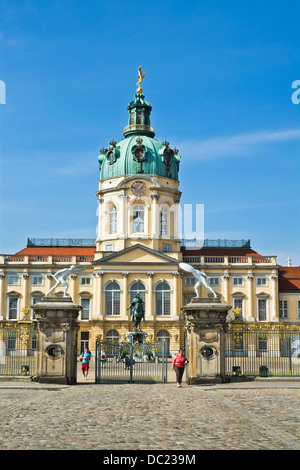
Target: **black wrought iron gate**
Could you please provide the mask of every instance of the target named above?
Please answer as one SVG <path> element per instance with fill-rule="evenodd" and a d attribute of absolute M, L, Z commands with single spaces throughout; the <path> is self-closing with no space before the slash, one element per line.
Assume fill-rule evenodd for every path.
<path fill-rule="evenodd" d="M 154 344 L 138 344 L 122 343 L 96 342 L 95 378 L 96 383 L 110 383 L 114 382 L 119 383 L 151 383 L 159 382 L 163 383 L 167 382 L 167 358 L 166 343 L 162 341 Z"/>

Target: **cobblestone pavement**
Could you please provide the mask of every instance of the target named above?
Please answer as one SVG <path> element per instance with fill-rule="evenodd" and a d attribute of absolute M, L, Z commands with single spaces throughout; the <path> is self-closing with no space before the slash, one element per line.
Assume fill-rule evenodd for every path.
<path fill-rule="evenodd" d="M 166 384 L 120 384 L 96 385 L 91 377 L 88 381 L 72 386 L 60 386 L 20 382 L 0 382 L 0 419 L 1 425 L 0 450 L 98 450 L 223 450 L 300 450 L 299 400 L 300 384 L 295 381 L 261 381 L 233 383 L 214 385 L 199 385 L 189 386 L 185 384 L 179 390 L 173 382 Z"/>
<path fill-rule="evenodd" d="M 74 386 L 55 386 L 30 383 L 26 384 L 4 383 L 0 381 L 0 418 L 2 429 L 0 440 L 0 450 L 61 450 L 86 449 L 167 450 L 300 450 L 299 401 L 299 383 L 291 382 L 232 383 L 208 386 L 191 386 L 185 385 L 179 390 L 174 383 L 162 384 L 121 384 L 97 385 L 91 380 Z"/>

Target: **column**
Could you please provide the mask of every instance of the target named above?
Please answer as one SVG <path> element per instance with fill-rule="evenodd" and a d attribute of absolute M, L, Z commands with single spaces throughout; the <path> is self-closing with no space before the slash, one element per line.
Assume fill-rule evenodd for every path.
<path fill-rule="evenodd" d="M 103 204 L 104 200 L 98 193 L 97 197 L 98 201 L 98 215 L 97 234 L 97 240 L 102 240 L 103 238 L 103 227 L 105 227 L 105 223 L 103 211 Z"/>
<path fill-rule="evenodd" d="M 52 286 L 51 285 L 51 279 L 53 279 L 53 278 L 49 271 L 46 275 L 45 290 L 46 288 L 45 297 L 49 291 L 50 290 Z"/>
<path fill-rule="evenodd" d="M 248 287 L 247 291 L 248 299 L 248 303 L 245 314 L 245 320 L 250 322 L 254 322 L 255 320 L 255 313 L 253 303 L 253 281 L 254 277 L 252 273 L 252 272 L 249 271 L 247 277 L 247 281 Z"/>
<path fill-rule="evenodd" d="M 75 300 L 76 291 L 75 286 L 76 288 L 76 281 L 77 275 L 75 274 L 71 274 L 70 279 L 71 277 L 70 284 L 70 296 L 74 304 L 76 299 Z"/>
<path fill-rule="evenodd" d="M 172 319 L 174 319 L 178 320 L 179 318 L 179 313 L 178 298 L 179 290 L 178 286 L 179 282 L 178 283 L 179 277 L 179 273 L 177 272 L 173 273 L 172 272 L 173 280 L 173 293 L 172 306 L 172 310 L 171 315 Z"/>
<path fill-rule="evenodd" d="M 148 279 L 148 300 L 147 304 L 146 317 L 147 317 L 152 320 L 153 320 L 154 316 L 153 303 L 153 277 L 154 273 L 153 272 L 149 272 L 147 273 Z"/>
<path fill-rule="evenodd" d="M 93 294 L 90 307 L 90 319 L 92 320 L 96 318 L 98 313 L 97 308 L 99 294 L 98 291 L 98 280 L 97 272 L 93 272 L 92 277 L 93 275 Z"/>
<path fill-rule="evenodd" d="M 119 220 L 118 221 L 118 228 L 117 230 L 120 238 L 124 238 L 126 237 L 127 229 L 127 195 L 124 193 L 118 196 L 120 200 L 118 215 Z"/>
<path fill-rule="evenodd" d="M 155 194 L 153 194 L 151 195 L 152 203 L 152 221 L 151 234 L 150 234 L 152 238 L 158 238 L 159 236 L 158 217 L 158 203 L 159 195 Z"/>
<path fill-rule="evenodd" d="M 95 314 L 98 319 L 103 319 L 103 308 L 102 310 L 103 304 L 103 300 L 102 302 L 103 296 L 103 272 L 99 271 L 97 272 L 96 273 L 96 290 L 95 288 L 96 294 L 96 298 L 95 302 L 96 306 L 96 310 Z"/>
<path fill-rule="evenodd" d="M 122 273 L 123 279 L 123 294 L 121 304 L 121 310 L 120 314 L 121 318 L 126 319 L 124 318 L 128 319 L 128 314 L 127 307 L 129 306 L 128 295 L 128 272 L 124 272 Z"/>
<path fill-rule="evenodd" d="M 182 219 L 182 213 L 181 208 L 179 204 L 180 200 L 180 198 L 174 198 L 174 203 L 171 207 L 170 212 L 170 216 L 172 211 L 173 213 L 173 222 L 171 226 L 171 216 L 170 219 L 170 237 L 176 240 L 177 239 L 182 237 L 182 222 L 181 217 Z"/>
<path fill-rule="evenodd" d="M 278 296 L 277 281 L 278 277 L 277 273 L 273 272 L 271 276 L 271 294 L 272 296 L 271 300 L 270 313 L 270 321 L 279 321 L 279 317 L 278 300 Z"/>
<path fill-rule="evenodd" d="M 222 291 L 221 292 L 224 298 L 224 301 L 227 303 L 229 303 L 229 286 L 230 276 L 226 270 L 223 275 Z"/>
<path fill-rule="evenodd" d="M 3 320 L 4 320 L 5 312 L 5 308 L 4 293 L 4 289 L 5 275 L 2 271 L 0 274 L 0 321 Z"/>
<path fill-rule="evenodd" d="M 23 277 L 22 284 L 22 291 L 21 289 L 22 295 L 20 303 L 20 313 L 22 310 L 22 308 L 28 307 L 30 303 L 28 299 L 28 286 L 29 274 L 27 273 L 23 273 L 22 276 Z"/>

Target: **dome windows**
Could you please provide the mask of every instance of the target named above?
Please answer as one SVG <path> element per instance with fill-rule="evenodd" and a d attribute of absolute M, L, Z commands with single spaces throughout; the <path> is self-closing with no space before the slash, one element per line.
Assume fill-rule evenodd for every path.
<path fill-rule="evenodd" d="M 144 231 L 144 215 L 145 207 L 141 204 L 136 204 L 133 208 L 133 233 L 143 233 Z"/>
<path fill-rule="evenodd" d="M 117 232 L 117 210 L 115 206 L 111 206 L 110 210 L 109 211 L 109 233 L 112 234 L 116 234 Z"/>

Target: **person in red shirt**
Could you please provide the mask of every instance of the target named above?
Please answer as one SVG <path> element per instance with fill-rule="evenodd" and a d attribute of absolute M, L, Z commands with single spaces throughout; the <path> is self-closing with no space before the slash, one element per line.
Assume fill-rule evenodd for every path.
<path fill-rule="evenodd" d="M 184 354 L 182 349 L 180 349 L 178 354 L 176 354 L 173 360 L 172 367 L 173 370 L 175 370 L 177 385 L 177 387 L 182 387 L 182 378 L 185 367 L 185 366 L 188 362 L 188 361 Z"/>

